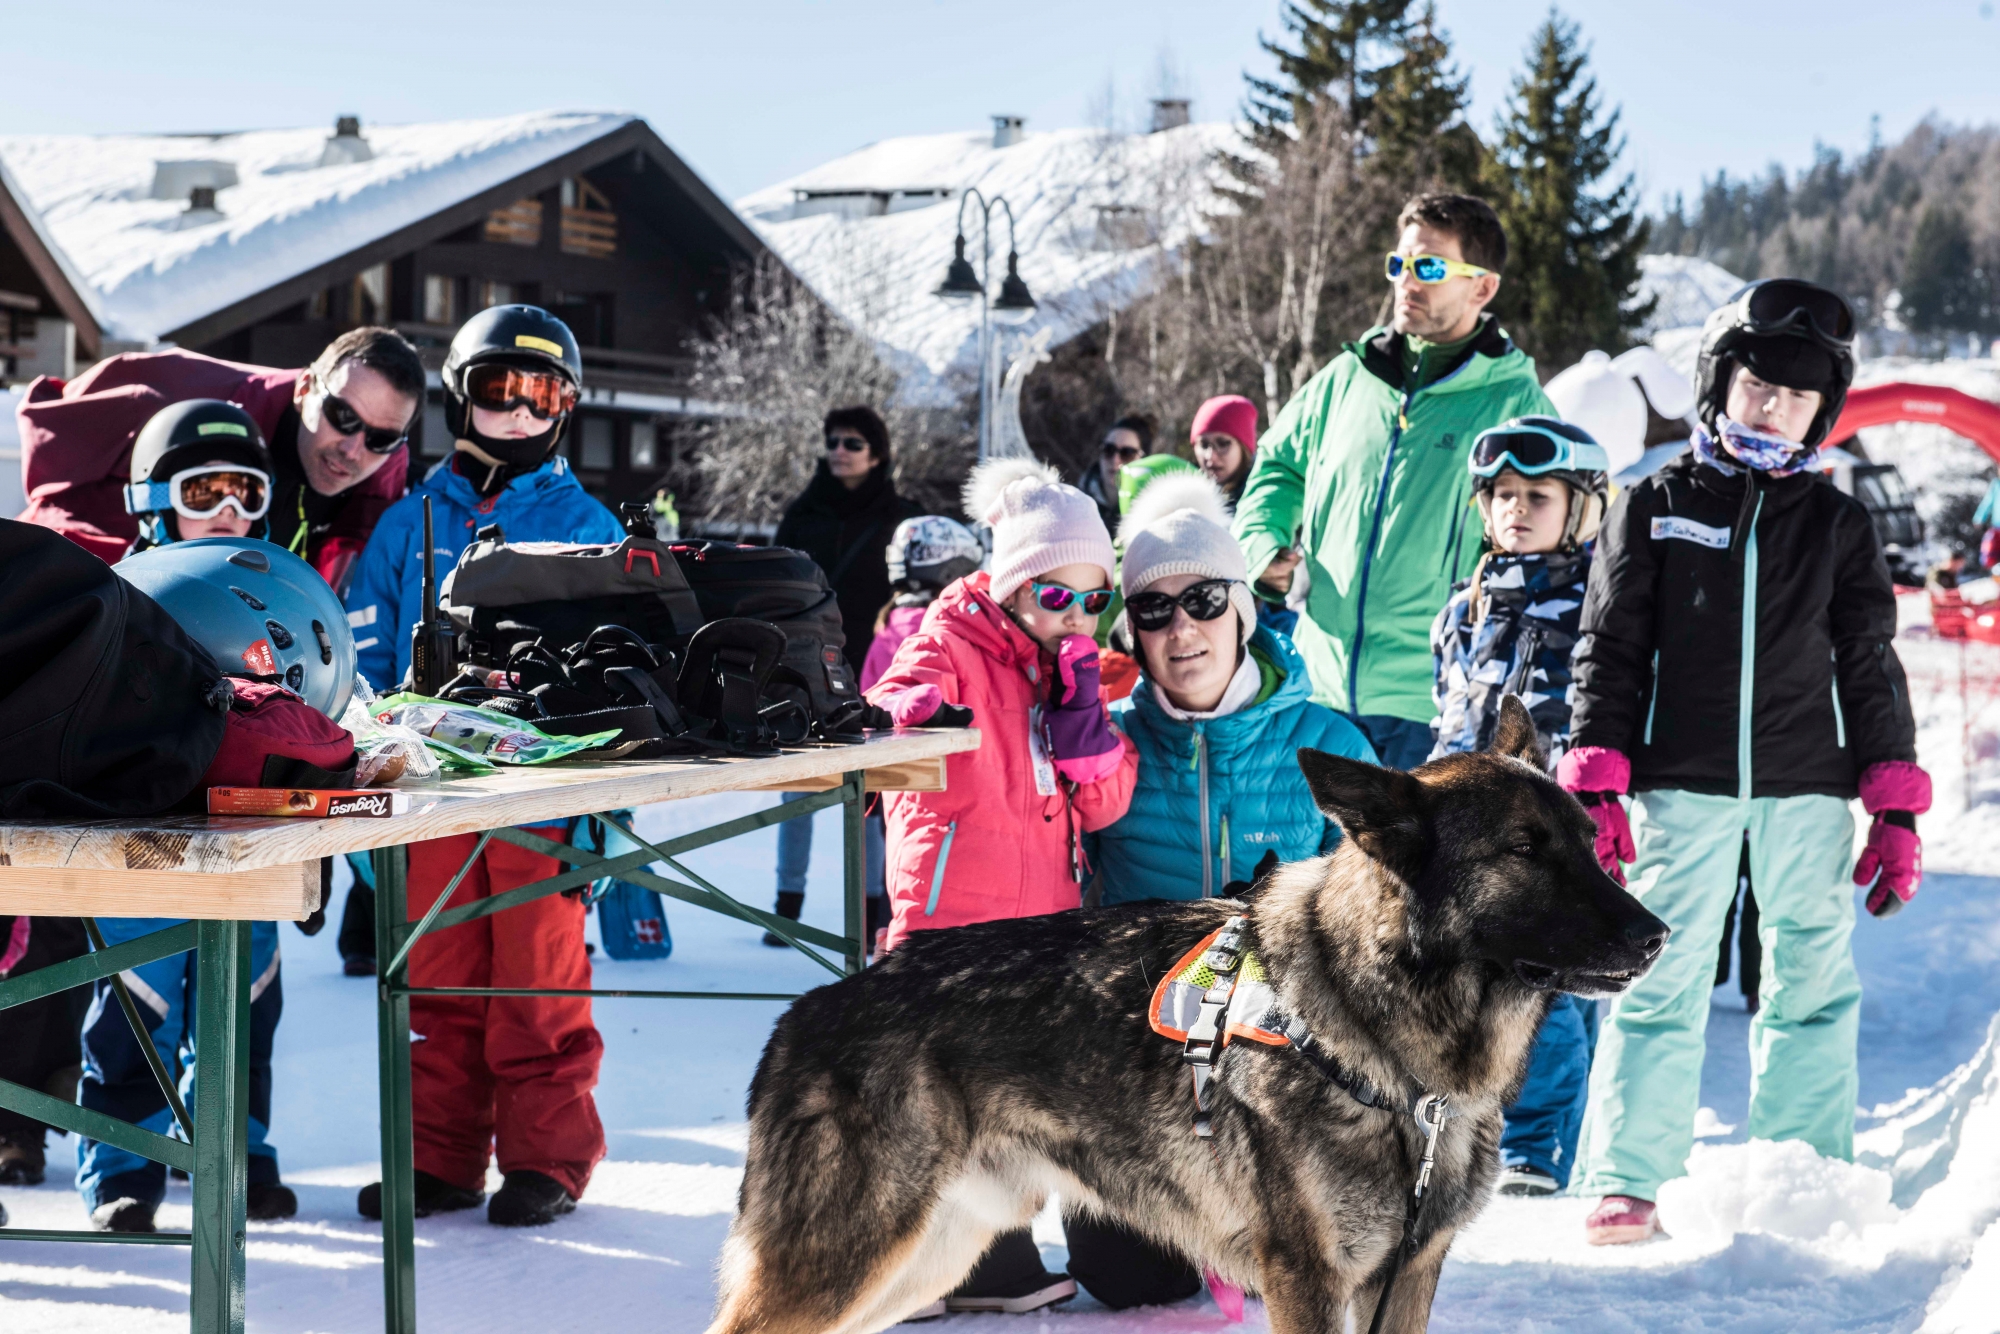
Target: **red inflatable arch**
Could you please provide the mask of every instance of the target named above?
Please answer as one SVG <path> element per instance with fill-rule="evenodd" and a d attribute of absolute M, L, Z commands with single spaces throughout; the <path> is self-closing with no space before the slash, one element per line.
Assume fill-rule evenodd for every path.
<path fill-rule="evenodd" d="M 1994 460 L 2000 463 L 2000 405 L 1947 387 L 1905 382 L 1894 382 L 1850 390 L 1840 417 L 1828 439 L 1842 442 L 1863 428 L 1895 422 L 1925 422 L 1937 424 L 1978 444 Z"/>

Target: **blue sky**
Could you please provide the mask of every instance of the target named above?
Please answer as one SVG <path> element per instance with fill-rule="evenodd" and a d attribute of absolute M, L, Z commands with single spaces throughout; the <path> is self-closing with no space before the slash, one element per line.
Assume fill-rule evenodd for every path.
<path fill-rule="evenodd" d="M 350 110 L 373 122 L 437 119 L 562 106 L 639 111 L 725 196 L 734 197 L 868 142 L 893 135 L 983 126 L 994 111 L 1026 114 L 1031 128 L 1091 123 L 1111 86 L 1120 115 L 1135 122 L 1167 63 L 1203 120 L 1229 116 L 1239 102 L 1243 69 L 1266 67 L 1256 33 L 1276 30 L 1276 0 L 840 0 L 748 0 L 630 4 L 347 0 L 299 7 L 212 0 L 175 7 L 149 2 L 15 6 L 7 19 L 8 75 L 0 84 L 0 131 L 197 130 L 322 123 Z M 1957 121 L 2000 121 L 2000 23 L 1989 0 L 1906 0 L 1891 7 L 1840 0 L 1566 0 L 1563 11 L 1582 23 L 1608 101 L 1623 105 L 1631 165 L 1650 194 L 1695 189 L 1705 172 L 1804 164 L 1817 137 L 1846 150 L 1863 146 L 1874 114 L 1891 140 L 1931 110 Z M 1539 0 L 1438 0 L 1440 18 L 1474 84 L 1475 122 L 1484 133 L 1546 4 Z"/>

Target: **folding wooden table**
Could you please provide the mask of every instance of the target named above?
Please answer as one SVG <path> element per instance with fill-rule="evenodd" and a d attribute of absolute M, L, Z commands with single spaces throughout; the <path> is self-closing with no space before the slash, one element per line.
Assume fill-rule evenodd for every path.
<path fill-rule="evenodd" d="M 0 824 L 0 912 L 48 916 L 188 918 L 159 932 L 0 982 L 0 1011 L 144 964 L 194 949 L 197 981 L 194 1106 L 185 1116 L 164 1066 L 154 1065 L 187 1138 L 166 1137 L 8 1081 L 0 1081 L 0 1105 L 183 1170 L 191 1177 L 193 1217 L 190 1233 L 127 1234 L 0 1228 L 0 1239 L 189 1246 L 192 1252 L 191 1327 L 197 1334 L 239 1334 L 244 1326 L 250 921 L 306 919 L 319 901 L 321 858 L 372 849 L 377 892 L 378 1026 L 384 1217 L 385 1328 L 393 1334 L 414 1334 L 415 1310 L 409 1008 L 411 995 L 559 995 L 764 1000 L 791 999 L 791 993 L 459 988 L 412 988 L 406 979 L 409 949 L 420 936 L 612 876 L 772 931 L 837 977 L 858 971 L 866 958 L 864 802 L 867 791 L 943 789 L 945 756 L 978 748 L 978 731 L 944 729 L 870 734 L 863 743 L 790 749 L 770 757 L 542 765 L 412 787 L 413 810 L 391 818 L 296 819 L 186 816 L 148 820 Z M 835 805 L 843 806 L 845 931 L 836 935 L 743 904 L 681 863 L 688 852 Z M 513 843 L 567 864 L 557 876 L 454 908 L 445 893 L 420 922 L 406 922 L 407 845 L 468 832 L 481 834 L 473 856 L 492 839 Z M 808 792 L 803 798 L 654 845 L 606 812 L 731 791 Z M 523 829 L 590 814 L 621 830 L 635 848 L 607 857 Z M 662 861 L 671 876 L 645 869 Z"/>

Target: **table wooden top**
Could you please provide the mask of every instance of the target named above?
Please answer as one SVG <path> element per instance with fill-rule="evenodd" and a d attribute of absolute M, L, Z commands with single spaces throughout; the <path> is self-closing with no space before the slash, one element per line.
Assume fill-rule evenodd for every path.
<path fill-rule="evenodd" d="M 67 868 L 75 871 L 222 875 L 308 863 L 348 852 L 731 791 L 827 787 L 832 776 L 855 770 L 890 771 L 979 747 L 981 737 L 975 728 L 870 733 L 861 744 L 808 747 L 765 758 L 719 758 L 569 763 L 522 767 L 398 788 L 412 795 L 412 811 L 393 817 L 282 818 L 191 815 L 124 821 L 65 822 L 41 821 L 0 824 L 0 911 L 8 897 L 6 882 L 33 868 Z M 870 782 L 880 790 L 923 785 L 896 781 Z"/>

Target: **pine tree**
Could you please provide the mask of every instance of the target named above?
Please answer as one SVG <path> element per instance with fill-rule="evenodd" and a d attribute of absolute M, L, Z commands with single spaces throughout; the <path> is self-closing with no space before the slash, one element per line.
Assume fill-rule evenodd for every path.
<path fill-rule="evenodd" d="M 1654 304 L 1633 305 L 1650 228 L 1636 211 L 1636 188 L 1630 175 L 1604 187 L 1623 150 L 1616 109 L 1605 115 L 1576 24 L 1552 9 L 1530 43 L 1527 66 L 1497 122 L 1497 138 L 1488 161 L 1488 194 L 1505 228 L 1511 250 L 1507 269 L 1494 308 L 1508 331 L 1549 373 L 1573 363 L 1592 347 L 1617 352 Z"/>
<path fill-rule="evenodd" d="M 1468 102 L 1468 80 L 1451 62 L 1448 36 L 1437 27 L 1434 3 L 1424 0 L 1414 15 L 1397 22 L 1387 39 L 1397 58 L 1374 74 L 1369 116 L 1361 127 L 1372 144 L 1373 169 L 1408 195 L 1429 187 L 1472 191 L 1478 183 L 1484 150 L 1476 134 L 1463 118 Z"/>
<path fill-rule="evenodd" d="M 1901 312 L 1911 328 L 1919 332 L 1990 332 L 1994 323 L 1991 282 L 1976 264 L 1972 240 L 1965 218 L 1957 209 L 1934 202 L 1927 203 L 1919 219 L 1903 264 Z"/>
<path fill-rule="evenodd" d="M 1279 19 L 1293 44 L 1260 37 L 1260 46 L 1278 62 L 1278 78 L 1270 80 L 1245 74 L 1247 92 L 1244 110 L 1253 143 L 1267 149 L 1277 136 L 1289 136 L 1298 120 L 1316 100 L 1329 96 L 1340 103 L 1350 124 L 1365 125 L 1374 102 L 1375 74 L 1369 49 L 1396 35 L 1412 0 L 1285 0 Z"/>

